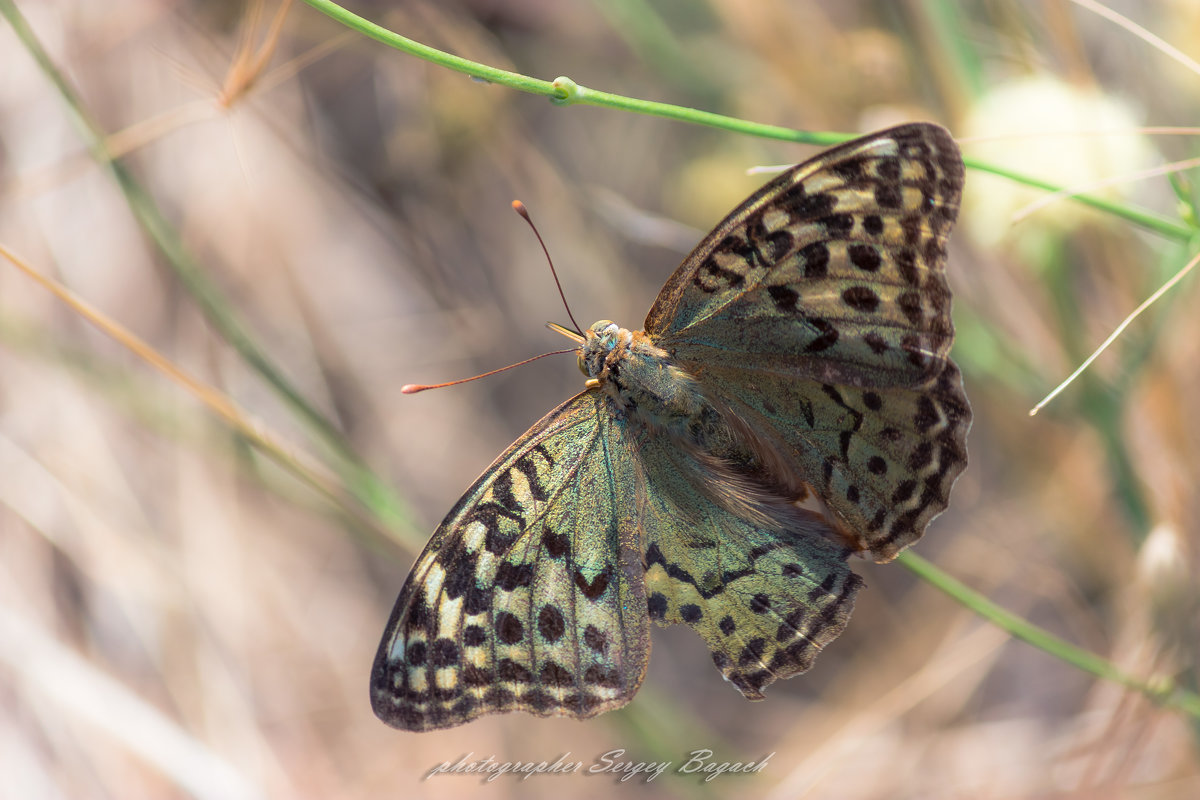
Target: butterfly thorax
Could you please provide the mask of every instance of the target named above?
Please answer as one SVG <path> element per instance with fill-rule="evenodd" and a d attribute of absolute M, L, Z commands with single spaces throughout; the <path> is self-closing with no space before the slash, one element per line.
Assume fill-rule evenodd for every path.
<path fill-rule="evenodd" d="M 669 352 L 657 346 L 646 332 L 627 330 L 606 319 L 591 325 L 579 355 L 581 369 L 596 383 L 588 382 L 609 396 L 618 415 L 628 424 L 645 427 L 660 435 L 665 434 L 684 446 L 730 466 L 735 471 L 746 474 L 759 471 L 763 460 L 755 451 L 756 447 L 740 433 L 739 426 L 706 397 L 695 377 L 672 361 Z"/>
<path fill-rule="evenodd" d="M 770 443 L 757 436 L 734 412 L 706 395 L 696 377 L 672 361 L 670 352 L 656 345 L 650 335 L 640 331 L 630 331 L 604 319 L 592 325 L 579 352 L 580 367 L 590 378 L 587 384 L 604 392 L 612 404 L 615 417 L 637 437 L 639 432 L 673 440 L 676 451 L 687 455 L 675 464 L 687 480 L 721 507 L 768 530 L 817 530 L 810 514 L 793 505 L 810 494 L 811 487 L 793 471 Z"/>
<path fill-rule="evenodd" d="M 668 352 L 656 346 L 644 332 L 628 330 L 603 319 L 589 329 L 579 355 L 581 368 L 592 380 L 588 385 L 598 387 L 611 399 L 617 411 L 625 418 L 683 438 L 703 433 L 701 429 L 712 426 L 714 412 L 702 395 L 693 377 L 672 363 Z"/>

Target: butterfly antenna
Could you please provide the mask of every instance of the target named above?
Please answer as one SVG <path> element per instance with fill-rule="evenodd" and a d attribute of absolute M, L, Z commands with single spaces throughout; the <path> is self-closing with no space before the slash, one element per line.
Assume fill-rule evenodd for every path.
<path fill-rule="evenodd" d="M 575 347 L 563 350 L 548 352 L 496 369 L 474 376 L 441 383 L 428 385 L 416 384 L 407 384 L 401 387 L 401 394 L 414 394 L 425 390 L 443 388 L 468 382 L 491 376 L 507 370 L 522 366 L 536 360 L 549 356 L 575 352 Z"/>
<path fill-rule="evenodd" d="M 521 201 L 515 199 L 512 203 L 513 209 L 527 222 L 533 231 L 546 256 L 552 274 L 568 316 L 578 333 L 582 334 L 582 329 L 573 316 L 557 274 L 548 250 L 527 209 Z"/>

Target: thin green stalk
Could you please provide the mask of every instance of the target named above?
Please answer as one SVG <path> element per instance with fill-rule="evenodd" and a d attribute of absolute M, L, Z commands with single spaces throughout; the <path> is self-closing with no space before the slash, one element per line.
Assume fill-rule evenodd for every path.
<path fill-rule="evenodd" d="M 978 615 L 988 620 L 1013 636 L 1063 661 L 1100 678 L 1120 684 L 1140 693 L 1163 706 L 1180 710 L 1200 720 L 1200 696 L 1178 686 L 1169 678 L 1147 681 L 1130 676 L 1105 659 L 1067 642 L 1045 630 L 998 606 L 910 550 L 900 554 L 896 560 L 923 580 L 939 589 Z"/>
<path fill-rule="evenodd" d="M 1105 459 L 1117 498 L 1128 519 L 1132 542 L 1140 549 L 1154 524 L 1154 513 L 1146 494 L 1146 490 L 1123 433 L 1125 409 L 1121 402 L 1126 398 L 1113 387 L 1100 387 L 1095 379 L 1085 382 L 1082 394 L 1085 399 L 1081 406 L 1085 416 L 1100 437 L 1107 455 Z M 1088 386 L 1094 387 L 1090 392 Z"/>
<path fill-rule="evenodd" d="M 765 125 L 723 115 L 680 106 L 638 99 L 582 87 L 566 76 L 547 81 L 492 67 L 441 51 L 402 36 L 355 14 L 328 0 L 303 0 L 308 4 L 339 22 L 384 44 L 437 65 L 460 72 L 478 80 L 545 97 L 558 105 L 589 105 L 673 119 L 768 138 L 822 145 L 835 144 L 853 137 L 833 132 L 806 132 L 778 126 Z"/>
<path fill-rule="evenodd" d="M 812 132 L 756 123 L 733 117 L 670 104 L 643 100 L 583 87 L 566 76 L 547 81 L 478 63 L 411 40 L 348 11 L 330 0 L 303 0 L 309 5 L 343 24 L 395 49 L 484 81 L 546 97 L 558 105 L 589 105 L 676 120 L 764 138 L 826 146 L 850 139 L 854 135 L 834 132 Z M 1085 194 L 1071 194 L 1074 200 L 1101 210 L 1172 239 L 1187 240 L 1197 233 L 1192 227 L 1147 210 Z M 1065 187 L 968 157 L 965 162 L 969 167 L 1001 176 L 1018 183 L 1056 193 L 1067 191 Z"/>
<path fill-rule="evenodd" d="M 113 159 L 106 149 L 104 136 L 75 91 L 52 60 L 12 0 L 0 0 L 0 11 L 26 49 L 59 92 L 90 154 L 97 163 L 108 168 L 120 188 L 133 215 L 211 323 L 253 369 L 259 373 L 301 417 L 316 435 L 337 457 L 339 473 L 355 497 L 393 531 L 408 519 L 405 504 L 366 467 L 335 426 L 308 402 L 257 344 L 220 291 L 184 246 L 177 230 L 160 212 L 153 199 L 120 161 Z"/>
<path fill-rule="evenodd" d="M 913 6 L 913 14 L 918 15 L 929 27 L 938 51 L 953 65 L 945 72 L 956 77 L 963 93 L 970 98 L 978 98 L 985 90 L 985 69 L 963 18 L 964 11 L 962 3 L 944 0 L 926 0 Z"/>
<path fill-rule="evenodd" d="M 1197 235 L 1197 230 L 1188 225 L 1147 210 L 1087 194 L 1070 194 L 1070 199 L 1121 218 L 1162 235 L 1167 238 L 1183 241 L 1188 241 Z M 1069 191 L 1065 187 L 1031 176 L 970 157 L 963 159 L 967 167 L 1006 178 L 1015 182 L 1055 194 Z"/>

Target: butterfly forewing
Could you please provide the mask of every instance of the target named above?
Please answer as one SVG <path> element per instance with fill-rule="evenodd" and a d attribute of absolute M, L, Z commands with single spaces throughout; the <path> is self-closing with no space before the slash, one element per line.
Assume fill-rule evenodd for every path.
<path fill-rule="evenodd" d="M 953 338 L 949 292 L 945 278 L 946 241 L 958 210 L 964 174 L 959 150 L 945 129 L 929 124 L 910 124 L 864 137 L 828 151 L 774 179 L 717 226 L 668 281 L 646 320 L 648 334 L 777 450 L 832 511 L 844 537 L 879 560 L 887 560 L 921 536 L 928 522 L 947 506 L 950 488 L 966 463 L 965 442 L 971 414 L 949 351 Z"/>
<path fill-rule="evenodd" d="M 950 296 L 944 273 L 947 237 L 958 212 L 964 173 L 958 148 L 945 130 L 930 124 L 909 124 L 841 145 L 787 171 L 758 191 L 717 226 L 673 273 L 647 316 L 645 331 L 678 357 L 700 367 L 730 364 L 773 372 L 803 372 L 845 382 L 878 385 L 917 383 L 939 370 L 954 336 L 949 313 Z"/>
<path fill-rule="evenodd" d="M 626 704 L 640 685 L 648 659 L 648 631 L 640 549 L 632 523 L 634 470 L 600 392 L 578 394 L 535 425 L 488 469 L 434 533 L 401 592 L 377 654 L 371 682 L 372 702 L 377 715 L 393 726 L 415 731 L 449 727 L 488 713 L 513 710 L 586 717 Z"/>

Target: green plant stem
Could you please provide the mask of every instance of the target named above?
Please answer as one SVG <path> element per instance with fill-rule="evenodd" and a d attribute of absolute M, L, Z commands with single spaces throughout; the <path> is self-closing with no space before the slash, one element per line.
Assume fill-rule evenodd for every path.
<path fill-rule="evenodd" d="M 160 212 L 153 199 L 120 161 L 113 159 L 106 148 L 104 136 L 77 94 L 45 50 L 12 0 L 0 0 L 0 11 L 24 46 L 60 94 L 92 158 L 110 171 L 135 218 L 211 323 L 239 354 L 299 415 L 316 435 L 336 456 L 338 472 L 355 497 L 393 532 L 408 519 L 405 504 L 366 467 L 335 426 L 310 404 L 257 344 L 220 291 L 184 246 L 177 230 Z"/>
<path fill-rule="evenodd" d="M 1171 239 L 1188 242 L 1197 235 L 1197 229 L 1154 212 L 1091 195 L 1071 193 L 1069 199 L 1119 217 Z M 1027 186 L 1044 190 L 1049 193 L 1070 192 L 1066 188 L 1047 181 L 970 157 L 965 157 L 964 162 L 967 167 L 1002 177 Z"/>
<path fill-rule="evenodd" d="M 1161 705 L 1180 710 L 1200 720 L 1200 696 L 1176 685 L 1172 680 L 1165 678 L 1150 682 L 1130 676 L 1105 659 L 1074 645 L 998 606 L 910 550 L 900 554 L 896 560 L 923 580 L 939 589 L 978 615 L 988 620 L 1013 636 L 1063 661 L 1100 678 L 1117 683 L 1139 692 Z"/>
<path fill-rule="evenodd" d="M 569 78 L 561 77 L 548 81 L 489 66 L 441 51 L 402 36 L 355 14 L 328 0 L 303 0 L 309 5 L 343 24 L 388 46 L 435 64 L 486 82 L 545 97 L 558 105 L 591 105 L 693 123 L 768 138 L 822 145 L 836 144 L 853 136 L 832 132 L 808 132 L 751 122 L 737 118 L 696 109 L 634 98 L 591 89 L 579 85 Z"/>
<path fill-rule="evenodd" d="M 686 122 L 769 139 L 826 146 L 852 139 L 854 134 L 803 131 L 779 126 L 766 125 L 728 116 L 670 104 L 643 100 L 583 87 L 566 76 L 547 81 L 492 67 L 433 48 L 402 36 L 345 9 L 330 0 L 303 0 L 309 5 L 343 24 L 388 46 L 430 62 L 487 82 L 546 97 L 557 105 L 590 105 Z M 1070 194 L 1073 200 L 1106 212 L 1171 239 L 1188 240 L 1197 233 L 1192 227 L 1147 210 L 1085 194 Z M 998 175 L 1019 183 L 1054 193 L 1069 191 L 1064 187 L 975 159 L 967 158 L 965 162 L 968 167 Z"/>

